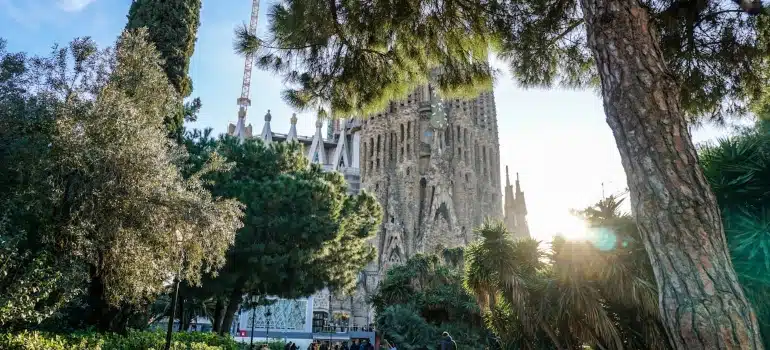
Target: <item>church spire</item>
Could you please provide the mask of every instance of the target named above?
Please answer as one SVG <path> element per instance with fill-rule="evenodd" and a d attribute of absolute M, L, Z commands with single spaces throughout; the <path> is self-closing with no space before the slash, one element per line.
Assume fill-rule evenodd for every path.
<path fill-rule="evenodd" d="M 515 207 L 515 212 L 517 227 L 516 235 L 521 238 L 530 236 L 528 224 L 526 217 L 527 215 L 527 210 L 524 193 L 521 189 L 518 172 L 516 173 L 515 190 L 516 188 L 515 197 L 516 202 Z"/>
<path fill-rule="evenodd" d="M 347 137 L 345 128 L 344 126 L 340 128 L 338 141 L 333 158 L 331 162 L 334 170 L 338 170 L 339 166 L 346 167 L 350 167 L 351 165 L 348 154 Z M 343 120 L 341 121 L 337 121 L 338 125 L 345 125 Z"/>
<path fill-rule="evenodd" d="M 286 141 L 289 142 L 298 140 L 296 127 L 297 121 L 296 113 L 293 113 L 291 118 L 290 120 L 291 124 L 290 129 L 287 135 Z"/>
<path fill-rule="evenodd" d="M 270 111 L 271 110 L 268 110 L 264 118 L 265 122 L 262 132 L 260 136 L 266 144 L 268 144 L 272 143 L 272 132 L 270 124 L 272 117 Z"/>
<path fill-rule="evenodd" d="M 229 122 L 227 134 L 236 137 L 242 142 L 243 140 L 252 136 L 252 125 L 250 124 L 247 126 L 245 122 L 245 110 L 242 108 L 239 112 L 238 121 L 234 124 Z"/>
<path fill-rule="evenodd" d="M 506 181 L 506 185 L 504 191 L 504 222 L 507 230 L 512 233 L 516 232 L 515 200 L 513 189 L 511 185 L 509 175 L 508 166 L 505 167 L 506 171 L 505 175 Z"/>
<path fill-rule="evenodd" d="M 313 137 L 310 149 L 308 155 L 311 162 L 321 164 L 321 165 L 326 164 L 324 144 L 322 133 L 323 120 L 323 116 L 319 113 L 316 123 L 316 131 Z"/>
<path fill-rule="evenodd" d="M 506 165 L 506 178 L 505 195 L 504 210 L 505 214 L 504 221 L 507 230 L 511 232 L 515 238 L 522 238 L 529 237 L 529 230 L 526 218 L 527 212 L 524 193 L 521 189 L 518 172 L 516 175 L 515 186 L 511 185 L 508 168 Z"/>

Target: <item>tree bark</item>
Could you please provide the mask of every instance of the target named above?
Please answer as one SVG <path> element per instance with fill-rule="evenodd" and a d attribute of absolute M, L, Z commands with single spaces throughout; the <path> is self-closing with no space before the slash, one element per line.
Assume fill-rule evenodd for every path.
<path fill-rule="evenodd" d="M 239 307 L 243 297 L 243 288 L 241 283 L 236 283 L 236 284 L 229 298 L 227 305 L 223 322 L 219 331 L 219 334 L 222 335 L 226 334 L 230 329 L 236 313 Z"/>
<path fill-rule="evenodd" d="M 178 330 L 179 332 L 188 330 L 185 327 L 186 320 L 185 311 L 185 300 L 184 295 L 179 295 L 178 300 L 178 315 L 179 321 Z"/>
<path fill-rule="evenodd" d="M 647 12 L 636 0 L 580 0 L 586 25 L 588 44 L 592 51 L 601 80 L 603 101 L 607 122 L 612 130 L 619 150 L 629 186 L 632 209 L 654 270 L 659 294 L 659 306 L 668 337 L 674 349 L 763 349 L 756 317 L 738 282 L 730 258 L 716 201 L 698 163 L 697 156 L 680 103 L 680 93 L 675 79 L 667 69 L 659 45 L 659 39 Z"/>
<path fill-rule="evenodd" d="M 179 276 L 177 275 L 174 280 L 173 291 L 171 303 L 171 307 L 169 319 L 167 327 L 164 350 L 170 350 L 171 343 L 172 339 L 173 327 L 173 323 L 175 318 L 178 293 L 180 281 L 179 280 Z"/>
<path fill-rule="evenodd" d="M 225 308 L 223 297 L 218 296 L 215 306 L 214 314 L 214 318 L 212 321 L 212 332 L 219 333 L 223 321 Z"/>

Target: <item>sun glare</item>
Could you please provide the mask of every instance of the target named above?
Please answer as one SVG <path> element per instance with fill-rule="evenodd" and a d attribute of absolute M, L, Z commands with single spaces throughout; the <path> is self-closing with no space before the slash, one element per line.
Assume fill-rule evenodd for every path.
<path fill-rule="evenodd" d="M 589 238 L 589 230 L 587 224 L 582 220 L 572 215 L 567 214 L 563 217 L 559 218 L 558 222 L 554 222 L 554 225 L 557 226 L 553 235 L 562 237 L 568 240 L 583 240 Z"/>

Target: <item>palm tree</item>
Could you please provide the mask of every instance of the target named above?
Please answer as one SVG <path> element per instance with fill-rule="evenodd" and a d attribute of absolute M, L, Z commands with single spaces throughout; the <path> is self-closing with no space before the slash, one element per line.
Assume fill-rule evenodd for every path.
<path fill-rule="evenodd" d="M 555 239 L 549 253 L 540 249 L 538 242 L 531 239 L 514 241 L 501 224 L 486 223 L 478 230 L 481 240 L 466 249 L 466 287 L 475 294 L 486 314 L 487 324 L 497 334 L 504 346 L 513 346 L 536 349 L 580 349 L 584 344 L 599 349 L 668 349 L 668 343 L 659 315 L 656 290 L 650 264 L 643 246 L 639 244 L 638 232 L 630 216 L 619 211 L 622 200 L 612 196 L 589 208 L 575 212 L 587 221 L 600 238 L 581 242 Z M 550 344 L 533 344 L 532 340 L 540 338 L 550 339 Z"/>
<path fill-rule="evenodd" d="M 462 276 L 452 259 L 446 259 L 447 255 L 462 256 L 462 251 L 455 249 L 444 251 L 443 256 L 418 254 L 408 260 L 402 265 L 392 267 L 381 282 L 377 291 L 370 299 L 376 311 L 378 330 L 402 349 L 422 349 L 436 345 L 443 330 L 452 334 L 460 347 L 473 347 L 495 343 L 489 340 L 489 332 L 485 329 L 479 308 L 474 299 L 462 286 Z"/>
<path fill-rule="evenodd" d="M 539 242 L 531 239 L 514 241 L 501 222 L 492 223 L 488 221 L 477 229 L 480 239 L 467 247 L 465 253 L 465 287 L 475 296 L 482 310 L 486 312 L 487 323 L 500 339 L 504 348 L 519 346 L 525 348 L 563 348 L 561 340 L 553 327 L 539 310 L 542 304 L 536 294 L 544 289 L 543 276 L 547 267 L 544 260 L 545 254 L 539 248 Z M 551 341 L 550 346 L 533 341 L 545 337 Z"/>
<path fill-rule="evenodd" d="M 736 136 L 719 140 L 716 144 L 701 148 L 699 154 L 700 163 L 717 199 L 721 211 L 731 258 L 743 290 L 755 308 L 766 348 L 770 347 L 770 278 L 770 135 L 768 127 L 770 122 L 761 121 L 754 127 Z"/>

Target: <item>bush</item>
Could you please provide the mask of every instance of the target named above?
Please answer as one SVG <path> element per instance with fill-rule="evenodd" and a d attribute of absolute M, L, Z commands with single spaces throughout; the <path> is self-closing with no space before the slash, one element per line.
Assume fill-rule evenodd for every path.
<path fill-rule="evenodd" d="M 115 334 L 77 333 L 65 335 L 26 331 L 18 334 L 0 334 L 0 349 L 9 350 L 116 350 L 163 349 L 165 342 L 165 332 L 143 332 L 131 331 L 125 336 Z M 212 333 L 184 332 L 173 334 L 172 344 L 171 348 L 175 350 L 238 350 L 245 347 L 230 337 L 221 337 Z"/>

